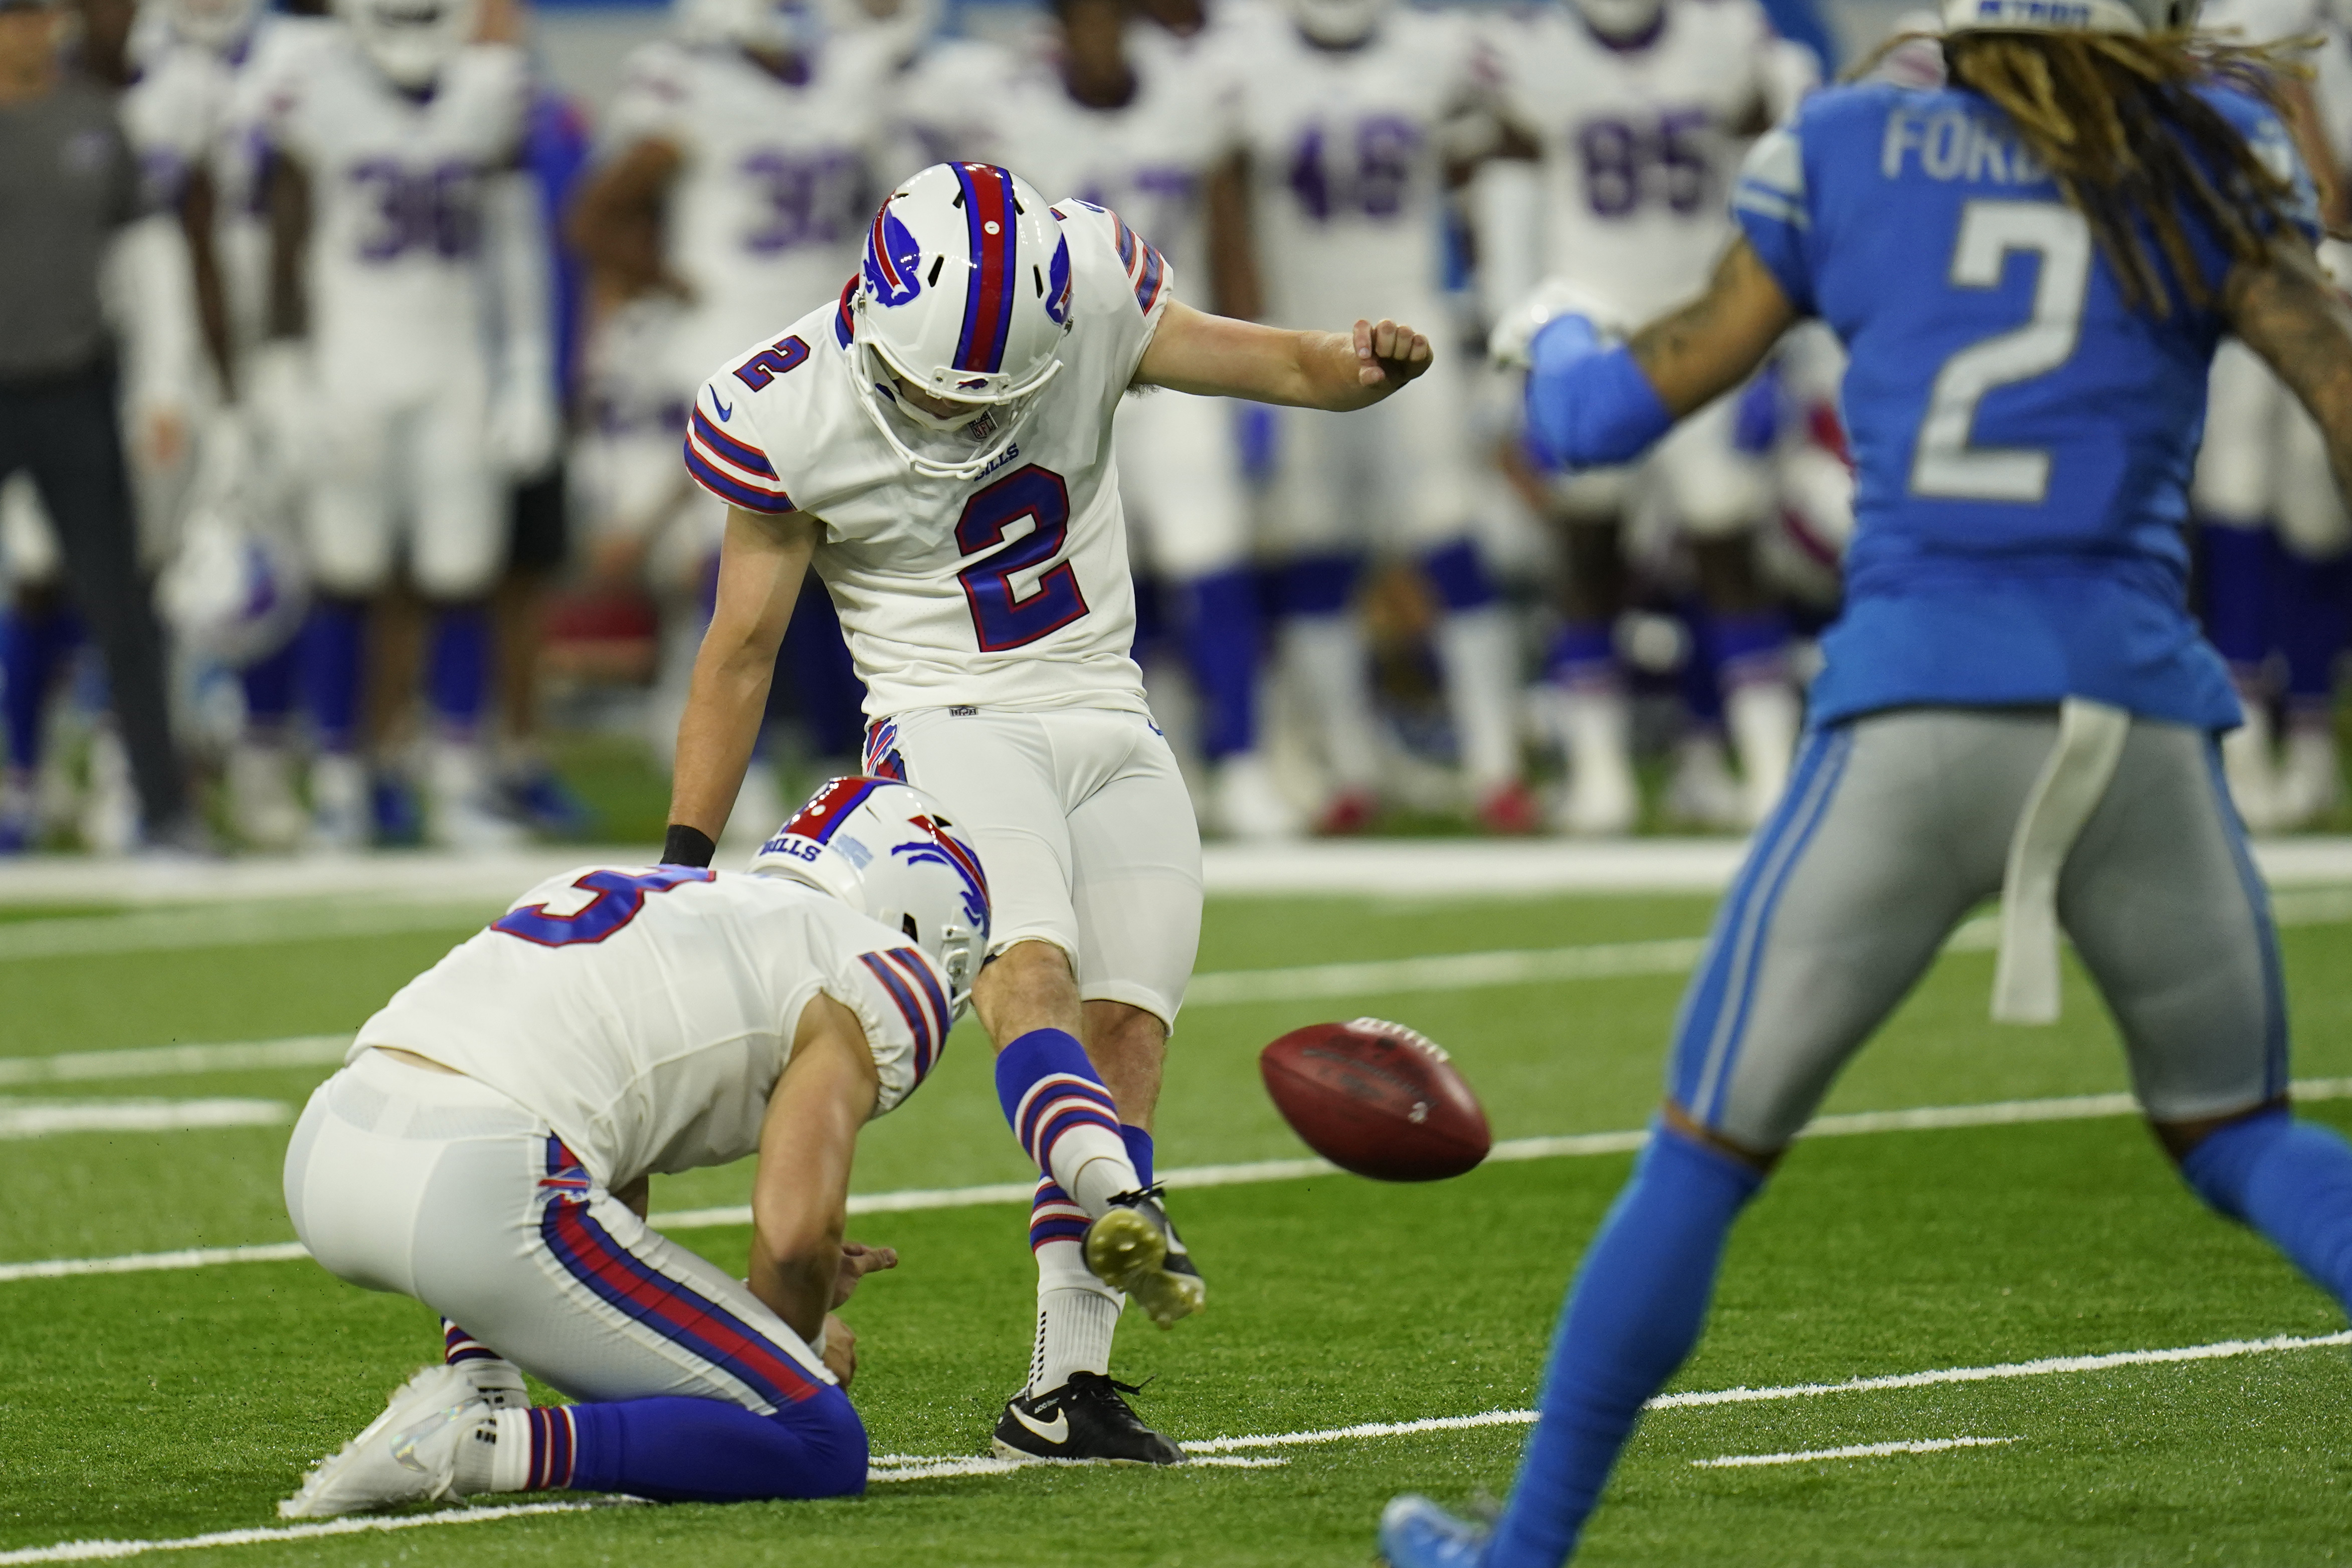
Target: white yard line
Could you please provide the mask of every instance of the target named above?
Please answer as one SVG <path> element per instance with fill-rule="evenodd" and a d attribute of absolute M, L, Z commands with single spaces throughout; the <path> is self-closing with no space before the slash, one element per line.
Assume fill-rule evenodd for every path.
<path fill-rule="evenodd" d="M 1720 1468 L 1788 1465 L 1814 1461 L 1839 1460 L 1939 1452 L 1956 1449 L 2001 1446 L 2020 1441 L 2018 1437 L 1963 1437 L 1899 1441 L 1843 1447 L 1835 1448 L 1756 1455 L 1728 1455 L 1690 1462 L 1694 1468 Z"/>
<path fill-rule="evenodd" d="M 894 1463 L 887 1465 L 880 1459 L 874 1460 L 867 1478 L 869 1484 L 972 1476 L 995 1476 L 1013 1474 L 1025 1469 L 1113 1468 L 1111 1461 L 1013 1461 L 992 1457 L 932 1458 L 893 1456 Z M 1208 1457 L 1188 1461 L 1206 1468 L 1267 1468 L 1286 1467 L 1287 1459 L 1265 1458 Z"/>
<path fill-rule="evenodd" d="M 100 1131 L 176 1131 L 230 1127 L 281 1124 L 292 1121 L 292 1107 L 281 1101 L 255 1099 L 216 1098 L 209 1099 L 122 1099 L 88 1101 L 56 1100 L 0 1100 L 0 1140 L 22 1140 L 58 1134 Z"/>
<path fill-rule="evenodd" d="M 187 1045 L 66 1053 L 44 1057 L 0 1058 L 0 1085 L 180 1076 L 339 1064 L 350 1049 L 350 1034 L 299 1037 L 265 1041 Z"/>
<path fill-rule="evenodd" d="M 270 944 L 304 940 L 350 938 L 439 931 L 461 933 L 496 914 L 502 901 L 474 904 L 372 902 L 310 904 L 258 903 L 0 922 L 0 962 Z"/>
<path fill-rule="evenodd" d="M 1800 1136 L 1814 1138 L 2094 1120 L 2137 1115 L 2137 1107 L 2127 1094 L 2107 1094 L 1840 1114 L 1818 1118 Z M 298 1242 L 94 1258 L 0 1263 L 0 1282 L 289 1260 L 307 1256 Z M 852 1195 L 846 1207 L 852 1215 L 1030 1203 L 1034 1181 L 943 1189 L 923 1189 Z M 1325 1161 L 1306 1158 L 1167 1169 L 1158 1174 L 1170 1186 L 1190 1189 L 1308 1179 L 1341 1173 Z M 1600 1156 L 1638 1151 L 1648 1140 L 1646 1130 L 1623 1131 L 1503 1141 L 1488 1155 L 1488 1163 Z M 666 1232 L 750 1225 L 748 1205 L 654 1213 L 650 1222 Z M 2311 1101 L 2352 1098 L 2352 1079 L 2296 1080 L 2292 1089 L 2297 1100 Z"/>
<path fill-rule="evenodd" d="M 0 1552 L 0 1566 L 118 1559 L 161 1552 L 271 1543 L 344 1535 L 383 1532 L 447 1525 L 470 1524 L 526 1516 L 583 1512 L 614 1505 L 600 1502 L 565 1501 L 451 1510 L 432 1513 L 380 1518 L 348 1518 L 294 1526 L 224 1531 L 195 1536 L 151 1540 L 95 1540 L 62 1542 L 52 1546 Z"/>
<path fill-rule="evenodd" d="M 1650 1402 L 1653 1409 L 1778 1400 L 1999 1379 L 2088 1373 L 2135 1365 L 2165 1364 L 2352 1344 L 2352 1331 L 2326 1336 L 2223 1342 L 2204 1345 L 2034 1361 L 1764 1389 L 1738 1389 L 1666 1395 Z M 555 1502 L 458 1510 L 384 1519 L 348 1519 L 305 1525 L 221 1531 L 192 1537 L 141 1541 L 82 1541 L 0 1552 L 0 1566 L 113 1559 L 166 1551 L 265 1543 L 343 1534 L 482 1522 L 520 1516 L 584 1511 L 607 1504 Z M 1364 1439 L 1534 1424 L 1537 1412 L 1518 1410 L 1392 1423 L 1369 1423 L 1312 1431 L 1204 1439 L 1181 1445 L 1195 1464 L 1233 1468 L 1267 1468 L 1286 1462 L 1273 1458 L 1225 1458 L 1235 1450 L 1318 1445 Z M 1033 1467 L 988 1457 L 892 1455 L 877 1456 L 869 1470 L 868 1484 L 965 1476 L 1004 1475 Z M 2002 1444 L 2017 1439 L 1960 1437 L 1765 1456 L 1732 1456 L 1696 1462 L 1702 1467 L 1776 1464 Z"/>

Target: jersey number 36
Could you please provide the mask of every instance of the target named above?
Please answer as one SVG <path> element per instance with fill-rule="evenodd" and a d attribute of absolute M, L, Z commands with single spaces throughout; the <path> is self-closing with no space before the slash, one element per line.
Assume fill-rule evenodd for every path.
<path fill-rule="evenodd" d="M 1071 510 L 1063 477 L 1032 463 L 976 491 L 966 503 L 956 528 L 957 549 L 963 557 L 982 556 L 958 574 L 970 607 L 981 652 L 998 652 L 1034 643 L 1090 613 L 1071 563 L 1065 561 L 1044 571 L 1027 594 L 1018 593 L 1015 575 L 1039 569 L 1060 553 L 1066 542 Z M 1026 518 L 1031 530 L 1007 546 L 1003 542 L 1009 531 Z"/>

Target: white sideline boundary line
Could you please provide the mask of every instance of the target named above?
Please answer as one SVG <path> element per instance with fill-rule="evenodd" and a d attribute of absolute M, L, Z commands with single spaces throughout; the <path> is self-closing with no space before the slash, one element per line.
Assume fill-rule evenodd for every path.
<path fill-rule="evenodd" d="M 2042 1360 L 1763 1389 L 1734 1389 L 1662 1396 L 1650 1402 L 1650 1409 L 1703 1406 L 2011 1378 L 2094 1372 L 2126 1366 L 2174 1363 L 2352 1344 L 2352 1330 L 2327 1336 L 2221 1342 L 2205 1345 Z M 158 1552 L 274 1542 L 326 1536 L 479 1522 L 520 1516 L 587 1511 L 611 1503 L 553 1502 L 460 1510 L 387 1519 L 348 1519 L 307 1525 L 220 1531 L 192 1537 L 141 1541 L 82 1541 L 0 1552 L 0 1566 L 114 1559 Z M 1211 1438 L 1181 1445 L 1195 1464 L 1243 1468 L 1272 1468 L 1287 1462 L 1272 1458 L 1226 1458 L 1233 1450 L 1301 1446 L 1535 1423 L 1537 1412 L 1521 1410 L 1395 1423 L 1370 1423 L 1306 1432 Z M 1003 1475 L 1039 1467 L 986 1457 L 885 1455 L 869 1466 L 868 1484 L 963 1476 Z M 1730 1456 L 1694 1462 L 1703 1467 L 1786 1463 L 2000 1444 L 2017 1439 L 1961 1437 L 1767 1456 Z"/>
<path fill-rule="evenodd" d="M 59 1134 L 97 1131 L 176 1131 L 227 1127 L 282 1124 L 294 1119 L 291 1106 L 280 1101 L 257 1099 L 215 1098 L 173 1100 L 124 1099 L 102 1100 L 0 1100 L 0 1140 L 23 1140 Z"/>
<path fill-rule="evenodd" d="M 2129 1094 L 2109 1094 L 1839 1114 L 1816 1119 L 1799 1136 L 1805 1139 L 2103 1119 L 2136 1115 L 2138 1108 Z M 0 1282 L 298 1260 L 308 1256 L 299 1242 L 285 1242 L 106 1257 L 0 1263 Z M 851 1195 L 846 1209 L 854 1215 L 1031 1203 L 1034 1181 L 943 1189 Z M 1171 1186 L 1190 1189 L 1318 1178 L 1343 1173 L 1318 1158 L 1172 1168 L 1159 1174 Z M 1645 1130 L 1506 1140 L 1489 1151 L 1488 1163 L 1598 1156 L 1638 1151 L 1648 1140 Z M 649 1223 L 665 1232 L 748 1226 L 751 1216 L 748 1205 L 653 1213 Z M 2352 1099 L 2352 1079 L 2297 1080 L 2291 1088 L 2297 1101 Z"/>
<path fill-rule="evenodd" d="M 1757 1455 L 1729 1455 L 1691 1461 L 1692 1468 L 1720 1468 L 1776 1466 L 1818 1461 L 1842 1460 L 1939 1452 L 1956 1449 L 2003 1446 L 2021 1440 L 2017 1437 L 1962 1437 L 1896 1441 L 1822 1449 Z"/>

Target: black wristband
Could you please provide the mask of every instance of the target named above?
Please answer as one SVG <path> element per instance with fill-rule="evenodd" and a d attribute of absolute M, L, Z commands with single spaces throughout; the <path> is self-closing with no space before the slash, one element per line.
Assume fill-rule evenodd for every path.
<path fill-rule="evenodd" d="M 668 825 L 661 863 L 702 868 L 709 865 L 715 854 L 716 845 L 709 836 L 689 826 L 674 824 Z"/>

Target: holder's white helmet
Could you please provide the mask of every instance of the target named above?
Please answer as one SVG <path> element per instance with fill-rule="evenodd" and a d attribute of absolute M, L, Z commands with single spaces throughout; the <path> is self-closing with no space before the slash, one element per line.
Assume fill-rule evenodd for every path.
<path fill-rule="evenodd" d="M 259 0 L 169 0 L 163 9 L 173 34 L 214 51 L 226 51 L 249 31 L 259 10 Z"/>
<path fill-rule="evenodd" d="M 819 888 L 905 936 L 936 963 L 949 981 L 950 1017 L 961 1016 L 987 950 L 990 927 L 990 894 L 978 857 L 936 800 L 906 784 L 874 776 L 850 776 L 830 780 L 755 854 L 748 868 L 753 874 L 791 878 Z"/>
<path fill-rule="evenodd" d="M 1061 367 L 1060 347 L 1071 323 L 1071 261 L 1060 223 L 1038 192 L 1005 168 L 980 163 L 952 163 L 926 167 L 887 196 L 872 223 L 852 302 L 856 394 L 886 441 L 920 474 L 967 479 L 982 472 L 1009 447 L 1024 412 Z M 900 380 L 918 391 L 961 405 L 959 413 L 944 416 L 912 405 L 896 385 Z"/>
<path fill-rule="evenodd" d="M 2138 36 L 2194 26 L 2200 6 L 2200 0 L 1942 0 L 1942 21 L 1947 34 L 1974 31 L 2095 32 Z"/>
<path fill-rule="evenodd" d="M 480 0 L 336 0 L 337 11 L 352 27 L 362 47 L 389 79 L 405 89 L 421 89 L 431 85 L 477 32 Z"/>
<path fill-rule="evenodd" d="M 1391 8 L 1393 0 L 1289 0 L 1288 7 L 1297 29 L 1314 43 L 1334 48 L 1347 48 L 1360 44 L 1376 31 Z"/>

